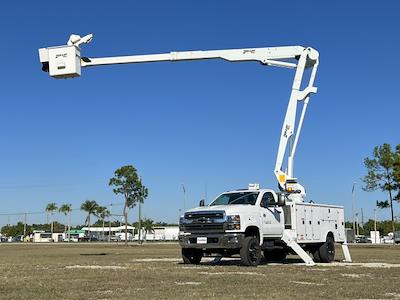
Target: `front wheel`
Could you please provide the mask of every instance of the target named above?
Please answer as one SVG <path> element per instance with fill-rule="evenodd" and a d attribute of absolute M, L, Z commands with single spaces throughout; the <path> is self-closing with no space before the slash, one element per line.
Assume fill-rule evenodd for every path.
<path fill-rule="evenodd" d="M 182 257 L 184 264 L 199 264 L 203 256 L 203 254 L 201 250 L 188 248 L 182 248 Z"/>
<path fill-rule="evenodd" d="M 261 257 L 261 247 L 260 247 L 258 239 L 256 237 L 248 236 L 250 237 L 245 237 L 242 248 L 240 250 L 240 255 L 242 264 L 246 266 L 256 266 L 260 263 Z"/>

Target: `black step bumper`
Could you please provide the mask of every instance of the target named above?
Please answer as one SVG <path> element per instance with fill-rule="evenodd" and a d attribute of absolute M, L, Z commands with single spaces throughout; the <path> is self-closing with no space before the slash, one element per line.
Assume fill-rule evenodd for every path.
<path fill-rule="evenodd" d="M 179 235 L 179 243 L 182 248 L 187 248 L 210 249 L 232 249 L 241 248 L 244 238 L 244 234 L 240 233 L 208 234 L 201 234 L 195 233 L 197 234 L 183 234 Z M 198 243 L 198 238 L 207 238 L 206 243 Z"/>

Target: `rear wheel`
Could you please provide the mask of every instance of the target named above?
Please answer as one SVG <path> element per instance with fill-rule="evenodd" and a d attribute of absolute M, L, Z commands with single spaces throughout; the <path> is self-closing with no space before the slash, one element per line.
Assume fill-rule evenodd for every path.
<path fill-rule="evenodd" d="M 335 248 L 334 241 L 333 237 L 329 236 L 328 236 L 325 243 L 319 248 L 319 253 L 320 261 L 325 263 L 329 263 L 333 261 L 335 256 Z"/>
<path fill-rule="evenodd" d="M 182 248 L 182 257 L 184 264 L 199 264 L 203 256 L 203 254 L 201 250 L 188 248 Z"/>
<path fill-rule="evenodd" d="M 314 262 L 321 262 L 321 260 L 319 252 L 321 245 L 320 247 L 314 248 L 310 251 L 312 253 Z"/>
<path fill-rule="evenodd" d="M 259 240 L 255 237 L 249 236 L 250 237 L 245 237 L 243 244 L 243 245 L 240 251 L 241 261 L 243 265 L 248 266 L 256 266 L 260 263 L 261 257 L 261 248 L 259 244 Z"/>

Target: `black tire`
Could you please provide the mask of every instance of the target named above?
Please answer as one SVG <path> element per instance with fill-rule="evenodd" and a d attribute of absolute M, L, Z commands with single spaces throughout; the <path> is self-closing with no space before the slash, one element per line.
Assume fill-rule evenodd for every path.
<path fill-rule="evenodd" d="M 280 262 L 286 259 L 287 253 L 288 252 L 284 249 L 275 249 L 271 250 L 264 250 L 264 257 L 266 261 L 275 261 Z"/>
<path fill-rule="evenodd" d="M 203 254 L 201 250 L 188 248 L 182 248 L 182 257 L 184 264 L 199 264 L 203 256 Z"/>
<path fill-rule="evenodd" d="M 313 249 L 312 249 L 311 253 L 312 252 L 314 262 L 321 262 L 321 260 L 319 252 L 321 246 Z"/>
<path fill-rule="evenodd" d="M 259 242 L 259 241 L 256 237 L 252 237 L 248 236 L 250 237 L 245 237 L 242 248 L 240 250 L 240 255 L 242 264 L 246 266 L 256 266 L 260 263 L 261 257 L 261 248 Z"/>
<path fill-rule="evenodd" d="M 319 248 L 319 253 L 320 261 L 324 263 L 329 263 L 333 261 L 335 256 L 335 249 L 334 240 L 332 237 L 328 236 L 325 243 Z"/>

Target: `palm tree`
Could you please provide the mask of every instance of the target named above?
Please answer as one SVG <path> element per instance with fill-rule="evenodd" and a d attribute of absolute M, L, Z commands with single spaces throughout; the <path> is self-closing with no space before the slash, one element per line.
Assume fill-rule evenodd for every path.
<path fill-rule="evenodd" d="M 58 207 L 57 209 L 57 204 L 53 202 L 51 203 L 50 203 L 46 206 L 45 211 L 46 209 L 46 212 L 51 214 L 51 232 L 53 235 L 54 227 L 54 220 L 53 215 L 55 211 L 57 211 Z"/>
<path fill-rule="evenodd" d="M 68 226 L 68 243 L 70 239 L 71 221 L 71 216 L 72 208 L 71 210 L 72 205 L 70 204 L 62 204 L 60 208 L 59 207 L 59 212 L 64 214 L 65 216 L 69 215 Z M 65 224 L 65 228 L 64 232 L 67 231 L 66 225 Z"/>
<path fill-rule="evenodd" d="M 92 214 L 95 215 L 99 205 L 98 205 L 96 201 L 92 200 L 87 200 L 80 206 L 81 210 L 86 211 L 88 215 L 86 219 L 85 224 L 87 223 L 88 225 L 89 241 L 91 240 L 90 229 L 90 217 Z"/>
<path fill-rule="evenodd" d="M 96 215 L 101 221 L 102 219 L 102 236 L 104 241 L 105 232 L 104 234 L 105 222 L 105 218 L 110 217 L 111 214 L 109 210 L 105 207 L 101 206 L 99 206 L 96 211 Z"/>
<path fill-rule="evenodd" d="M 146 237 L 147 233 L 154 232 L 154 221 L 152 219 L 148 219 L 146 218 L 144 219 L 143 219 L 142 223 L 142 227 L 145 231 L 145 237 L 144 237 L 146 241 Z"/>

